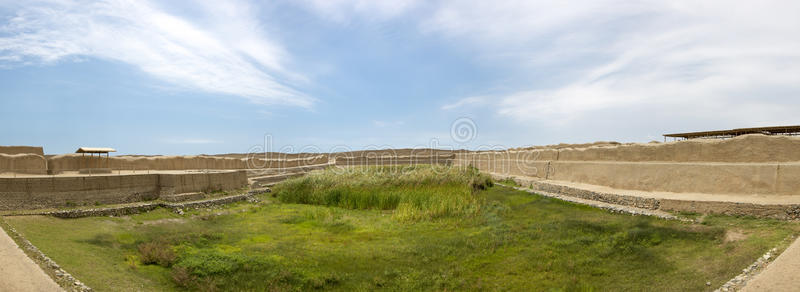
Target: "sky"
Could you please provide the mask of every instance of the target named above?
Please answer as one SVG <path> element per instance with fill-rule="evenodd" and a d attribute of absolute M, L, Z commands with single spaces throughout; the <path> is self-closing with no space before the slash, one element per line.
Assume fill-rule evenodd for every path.
<path fill-rule="evenodd" d="M 660 141 L 665 133 L 763 126 L 800 125 L 800 1 L 542 1 L 418 0 L 378 1 L 361 0 L 225 1 L 74 0 L 30 1 L 0 0 L 0 145 L 39 145 L 49 154 L 70 153 L 82 146 L 114 147 L 122 154 L 192 154 L 239 153 L 261 150 L 292 152 L 327 152 L 361 149 L 418 147 L 483 149 L 600 141 L 641 142 Z"/>

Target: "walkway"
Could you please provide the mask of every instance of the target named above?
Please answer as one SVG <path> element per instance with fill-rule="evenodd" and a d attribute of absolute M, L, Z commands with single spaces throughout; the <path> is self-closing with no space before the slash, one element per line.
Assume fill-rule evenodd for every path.
<path fill-rule="evenodd" d="M 800 288 L 800 239 L 797 239 L 780 255 L 762 271 L 753 278 L 747 282 L 745 287 L 741 291 L 747 292 L 756 291 L 798 291 Z"/>
<path fill-rule="evenodd" d="M 63 291 L 39 266 L 30 259 L 6 233 L 1 227 L 0 230 L 0 291 Z"/>

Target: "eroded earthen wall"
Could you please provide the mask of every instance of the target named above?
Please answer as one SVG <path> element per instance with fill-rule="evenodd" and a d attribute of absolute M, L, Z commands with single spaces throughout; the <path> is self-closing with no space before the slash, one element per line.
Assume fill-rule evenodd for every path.
<path fill-rule="evenodd" d="M 258 157 L 247 159 L 205 156 L 137 156 L 97 157 L 83 156 L 79 154 L 66 154 L 52 157 L 48 159 L 50 173 L 59 173 L 65 171 L 74 171 L 85 168 L 110 168 L 114 170 L 196 170 L 211 169 L 215 170 L 236 169 L 275 168 L 280 168 L 315 165 L 328 163 L 327 156 L 321 155 L 306 158 L 286 159 L 264 159 Z"/>
<path fill-rule="evenodd" d="M 384 165 L 410 165 L 433 164 L 444 164 L 449 165 L 455 157 L 455 155 L 452 154 L 448 155 L 416 156 L 386 156 L 372 155 L 352 157 L 344 156 L 346 157 L 335 157 L 335 162 L 337 166 L 367 166 L 371 165 L 375 166 Z"/>
<path fill-rule="evenodd" d="M 43 156 L 43 148 L 38 146 L 0 146 L 0 154 L 6 154 L 10 155 L 17 154 L 33 154 Z"/>
<path fill-rule="evenodd" d="M 43 156 L 35 154 L 14 154 L 10 155 L 6 154 L 0 154 L 0 173 L 6 173 L 4 172 L 13 173 L 40 174 L 47 174 L 47 161 Z"/>
<path fill-rule="evenodd" d="M 631 190 L 721 194 L 766 195 L 781 195 L 800 196 L 800 137 L 747 135 L 725 140 L 692 140 L 668 143 L 630 144 L 582 148 L 544 149 L 513 151 L 458 153 L 453 163 L 462 166 L 472 165 L 481 170 L 493 173 L 526 176 L 547 179 L 583 183 Z"/>

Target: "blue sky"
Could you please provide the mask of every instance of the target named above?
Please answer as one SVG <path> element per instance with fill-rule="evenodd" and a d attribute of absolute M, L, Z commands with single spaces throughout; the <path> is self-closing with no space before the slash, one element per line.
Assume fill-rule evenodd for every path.
<path fill-rule="evenodd" d="M 355 0 L 261 1 L 0 1 L 0 137 L 0 145 L 42 145 L 47 153 L 70 153 L 80 146 L 110 146 L 129 154 L 187 154 L 245 152 L 271 138 L 273 150 L 302 151 L 431 146 L 461 148 L 504 147 L 604 140 L 647 142 L 669 132 L 800 123 L 800 17 L 800 4 L 795 1 L 378 1 Z M 452 138 L 466 120 L 468 139 Z"/>

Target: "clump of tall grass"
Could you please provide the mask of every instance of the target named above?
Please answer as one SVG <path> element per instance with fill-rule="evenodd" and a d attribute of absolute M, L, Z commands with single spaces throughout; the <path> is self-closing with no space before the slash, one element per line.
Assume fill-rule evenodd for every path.
<path fill-rule="evenodd" d="M 366 209 L 395 210 L 394 215 L 399 220 L 417 220 L 432 219 L 450 216 L 469 216 L 479 213 L 483 200 L 475 193 L 492 185 L 492 181 L 487 175 L 479 173 L 475 168 L 462 168 L 434 165 L 420 165 L 418 166 L 379 166 L 332 169 L 285 181 L 275 186 L 274 193 L 282 202 L 332 206 L 351 209 Z"/>
<path fill-rule="evenodd" d="M 175 261 L 177 257 L 175 253 L 169 245 L 163 242 L 149 242 L 138 245 L 138 250 L 140 254 L 142 263 L 147 265 L 148 264 L 155 264 L 167 267 L 171 265 Z"/>

